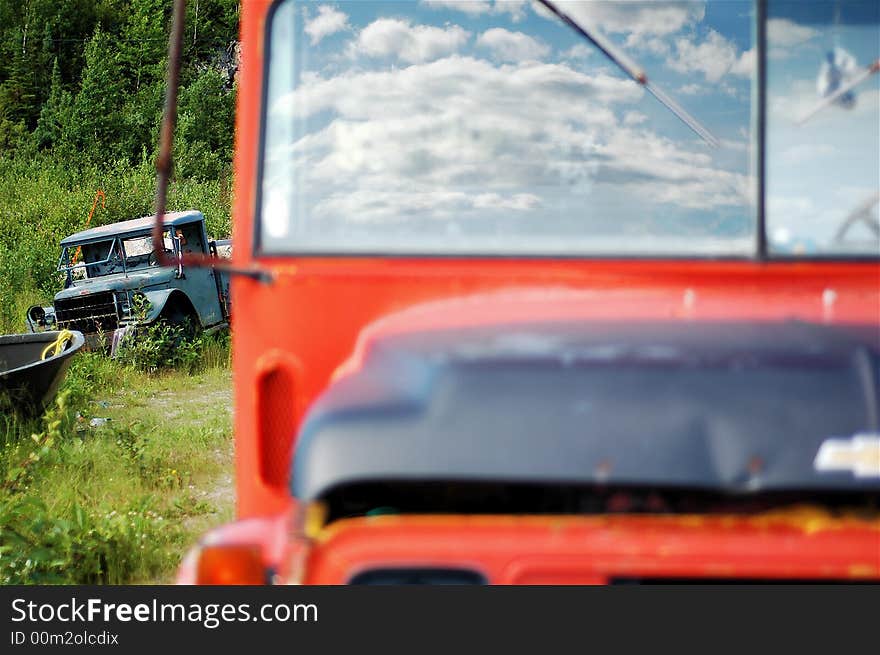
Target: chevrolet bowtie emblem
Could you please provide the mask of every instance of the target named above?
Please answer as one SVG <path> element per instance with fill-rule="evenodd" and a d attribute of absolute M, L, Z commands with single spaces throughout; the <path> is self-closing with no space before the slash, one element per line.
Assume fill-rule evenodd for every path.
<path fill-rule="evenodd" d="M 825 440 L 821 445 L 814 462 L 814 468 L 821 472 L 828 472 L 849 471 L 856 477 L 880 477 L 880 434 L 857 434 L 851 438 L 845 439 L 833 438 Z"/>

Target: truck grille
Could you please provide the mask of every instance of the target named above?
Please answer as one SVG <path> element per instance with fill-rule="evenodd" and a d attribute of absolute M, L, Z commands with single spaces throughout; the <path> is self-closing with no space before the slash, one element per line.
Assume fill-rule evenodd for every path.
<path fill-rule="evenodd" d="M 55 310 L 59 329 L 68 329 L 77 330 L 84 333 L 105 332 L 112 332 L 118 325 L 118 315 L 113 293 L 108 291 L 55 301 Z"/>

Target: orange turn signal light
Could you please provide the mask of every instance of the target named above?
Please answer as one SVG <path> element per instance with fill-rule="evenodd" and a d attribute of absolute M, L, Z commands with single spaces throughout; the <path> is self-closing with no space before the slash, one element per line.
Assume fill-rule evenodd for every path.
<path fill-rule="evenodd" d="M 202 585 L 263 585 L 268 583 L 268 572 L 262 560 L 261 550 L 259 546 L 251 544 L 205 545 L 200 552 L 197 567 L 197 578 L 196 583 Z"/>

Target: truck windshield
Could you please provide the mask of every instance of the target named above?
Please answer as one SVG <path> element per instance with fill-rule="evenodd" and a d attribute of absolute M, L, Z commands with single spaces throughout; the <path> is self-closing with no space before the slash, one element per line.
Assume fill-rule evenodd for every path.
<path fill-rule="evenodd" d="M 122 239 L 122 241 L 126 264 L 126 269 L 134 269 L 158 265 L 158 260 L 155 253 L 152 236 L 145 234 Z M 166 230 L 163 234 L 163 245 L 165 253 L 170 254 L 173 250 L 173 243 L 171 239 L 170 232 Z"/>
<path fill-rule="evenodd" d="M 116 239 L 72 245 L 63 247 L 59 263 L 58 270 L 68 273 L 73 280 L 95 277 L 108 274 L 118 267 L 121 272 L 121 262 L 118 252 L 118 247 Z"/>
<path fill-rule="evenodd" d="M 767 168 L 767 224 L 770 249 L 779 254 L 880 254 L 880 223 L 877 216 L 880 197 L 880 73 L 880 5 L 876 2 L 799 2 L 771 0 L 768 5 L 768 114 L 766 156 Z"/>
<path fill-rule="evenodd" d="M 525 1 L 315 2 L 281 0 L 270 16 L 258 247 L 265 253 L 393 254 L 656 255 L 748 255 L 754 253 L 756 222 L 752 172 L 752 89 L 755 67 L 753 3 L 743 0 L 699 2 L 566 2 L 558 4 L 577 22 L 595 27 L 606 39 L 642 66 L 649 77 L 719 139 L 714 148 L 581 36 L 539 4 Z"/>
<path fill-rule="evenodd" d="M 152 238 L 148 233 L 138 235 L 114 238 L 102 241 L 67 246 L 63 248 L 58 270 L 69 273 L 73 280 L 96 277 L 136 269 L 154 266 L 158 264 Z M 167 254 L 173 252 L 173 243 L 169 229 L 163 233 L 163 246 Z"/>

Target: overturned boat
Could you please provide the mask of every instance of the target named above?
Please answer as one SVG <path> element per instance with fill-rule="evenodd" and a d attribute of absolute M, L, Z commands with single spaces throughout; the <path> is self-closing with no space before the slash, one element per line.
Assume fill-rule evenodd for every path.
<path fill-rule="evenodd" d="M 81 332 L 65 330 L 32 334 L 16 334 L 0 336 L 0 412 L 13 411 L 24 414 L 36 414 L 42 411 L 55 395 L 73 356 L 84 345 L 84 338 Z"/>

